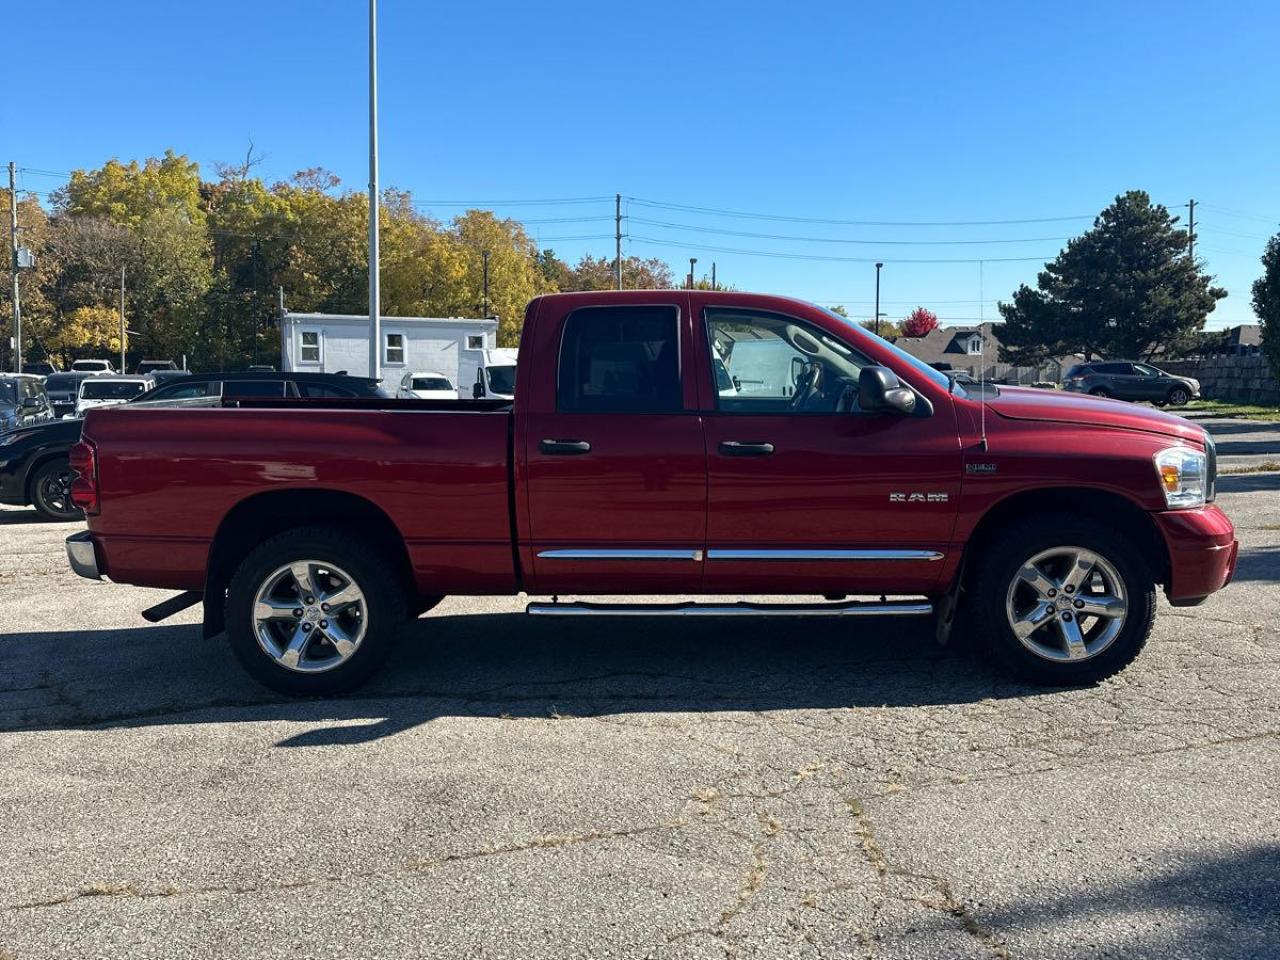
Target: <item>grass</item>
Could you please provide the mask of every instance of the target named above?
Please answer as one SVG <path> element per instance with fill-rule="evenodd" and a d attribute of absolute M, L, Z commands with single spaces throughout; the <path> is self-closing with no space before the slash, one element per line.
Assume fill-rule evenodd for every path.
<path fill-rule="evenodd" d="M 1274 422 L 1280 422 L 1280 406 L 1236 403 L 1218 400 L 1195 400 L 1181 408 L 1177 412 L 1194 413 L 1201 413 Z"/>

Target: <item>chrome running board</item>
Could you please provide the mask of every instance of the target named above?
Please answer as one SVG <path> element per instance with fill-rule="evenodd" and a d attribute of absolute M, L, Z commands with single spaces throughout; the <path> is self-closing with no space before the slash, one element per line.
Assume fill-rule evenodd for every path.
<path fill-rule="evenodd" d="M 668 604 L 624 604 L 583 602 L 567 603 L 532 602 L 527 605 L 526 614 L 536 616 L 805 616 L 873 617 L 890 616 L 926 616 L 933 613 L 933 604 L 927 601 L 880 602 L 854 601 L 818 603 L 754 603 L 741 601 L 734 603 L 710 603 L 684 602 Z"/>

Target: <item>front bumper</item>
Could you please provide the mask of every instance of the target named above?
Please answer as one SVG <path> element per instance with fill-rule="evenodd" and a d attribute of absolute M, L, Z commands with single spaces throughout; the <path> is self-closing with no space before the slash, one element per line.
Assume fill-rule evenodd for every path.
<path fill-rule="evenodd" d="M 78 575 L 89 579 L 98 580 L 102 579 L 95 545 L 90 532 L 86 530 L 70 535 L 65 542 L 68 559 L 73 571 Z"/>
<path fill-rule="evenodd" d="M 1163 511 L 1152 515 L 1166 543 L 1170 564 L 1165 593 L 1173 604 L 1193 603 L 1225 587 L 1234 575 L 1238 553 L 1238 545 L 1230 519 L 1215 504 L 1196 509 Z"/>

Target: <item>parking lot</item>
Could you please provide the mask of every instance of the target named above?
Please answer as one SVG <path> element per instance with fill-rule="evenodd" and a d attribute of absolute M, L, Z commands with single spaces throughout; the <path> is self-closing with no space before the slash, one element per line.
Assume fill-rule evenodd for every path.
<path fill-rule="evenodd" d="M 1210 419 L 1221 457 L 1220 503 L 1236 522 L 1242 549 L 1235 583 L 1196 609 L 1162 607 L 1149 648 L 1127 672 L 1093 689 L 1039 690 L 1005 681 L 963 650 L 936 647 L 926 625 L 788 621 L 538 621 L 522 615 L 523 599 L 451 599 L 409 628 L 394 668 L 356 696 L 334 701 L 285 701 L 251 684 L 220 641 L 202 641 L 194 610 L 154 627 L 137 614 L 166 593 L 79 580 L 67 568 L 61 541 L 79 525 L 39 524 L 30 510 L 0 510 L 0 958 L 59 957 L 1011 957 L 1277 957 L 1280 945 L 1280 472 L 1258 469 L 1280 458 L 1280 424 Z"/>

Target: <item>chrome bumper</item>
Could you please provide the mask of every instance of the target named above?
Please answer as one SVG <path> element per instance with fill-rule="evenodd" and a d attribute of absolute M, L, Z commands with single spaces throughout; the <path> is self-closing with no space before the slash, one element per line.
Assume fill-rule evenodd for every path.
<path fill-rule="evenodd" d="M 68 537 L 65 542 L 68 559 L 71 567 L 76 574 L 89 579 L 98 580 L 102 579 L 97 560 L 95 547 L 89 531 L 82 531 Z"/>

